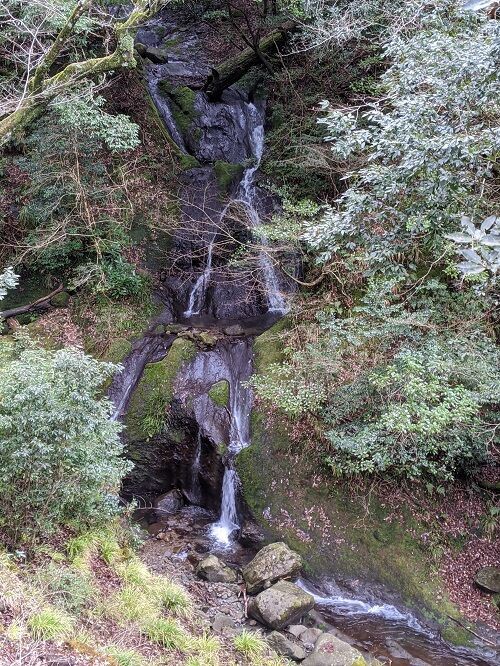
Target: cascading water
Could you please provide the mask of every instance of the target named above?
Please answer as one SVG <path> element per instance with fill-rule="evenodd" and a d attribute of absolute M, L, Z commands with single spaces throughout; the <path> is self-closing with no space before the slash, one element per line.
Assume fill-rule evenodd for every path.
<path fill-rule="evenodd" d="M 205 295 L 208 287 L 212 270 L 213 250 L 215 239 L 214 237 L 210 242 L 208 248 L 206 267 L 195 283 L 190 293 L 188 307 L 184 314 L 184 316 L 188 318 L 200 314 L 205 299 Z"/>
<path fill-rule="evenodd" d="M 239 479 L 234 467 L 234 461 L 237 454 L 250 444 L 250 415 L 252 404 L 252 394 L 250 389 L 246 384 L 252 373 L 251 348 L 246 342 L 241 342 L 231 346 L 229 353 L 230 358 L 237 358 L 237 364 L 231 365 L 235 370 L 231 381 L 230 402 L 231 423 L 230 428 L 230 437 L 223 481 L 220 518 L 211 528 L 211 534 L 216 541 L 223 546 L 228 546 L 231 542 L 231 535 L 240 528 L 237 506 L 237 499 Z"/>
<path fill-rule="evenodd" d="M 255 231 L 261 223 L 259 212 L 255 204 L 256 194 L 255 176 L 260 167 L 264 151 L 265 134 L 264 129 L 264 111 L 260 110 L 252 103 L 248 103 L 248 116 L 251 129 L 249 133 L 250 141 L 255 162 L 253 166 L 245 170 L 242 180 L 239 187 L 236 200 L 243 204 L 247 213 L 249 221 Z M 263 247 L 259 254 L 259 264 L 261 268 L 270 312 L 285 314 L 288 310 L 285 300 L 281 293 L 277 274 L 266 250 L 267 240 L 262 235 L 260 241 Z"/>

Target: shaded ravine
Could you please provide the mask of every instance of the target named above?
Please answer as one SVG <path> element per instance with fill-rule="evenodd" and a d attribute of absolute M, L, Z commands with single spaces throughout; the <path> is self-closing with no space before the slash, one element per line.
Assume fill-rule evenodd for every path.
<path fill-rule="evenodd" d="M 272 199 L 258 185 L 258 172 L 264 149 L 264 104 L 248 100 L 239 90 L 226 90 L 220 103 L 209 103 L 201 88 L 209 68 L 194 32 L 178 28 L 167 12 L 139 30 L 138 41 L 153 46 L 176 45 L 167 64 L 143 63 L 150 94 L 171 136 L 182 152 L 198 160 L 199 166 L 186 170 L 181 179 L 182 223 L 172 242 L 171 256 L 166 260 L 173 266 L 162 283 L 161 296 L 165 309 L 158 321 L 214 331 L 217 340 L 210 349 L 203 349 L 181 367 L 174 385 L 175 401 L 196 425 L 197 433 L 193 438 L 191 458 L 182 490 L 191 504 L 204 506 L 203 465 L 208 447 L 221 450 L 224 472 L 219 480 L 220 508 L 216 515 L 188 507 L 182 510 L 190 526 L 189 541 L 202 550 L 220 552 L 233 561 L 250 557 L 253 551 L 242 549 L 238 541 L 246 515 L 239 490 L 239 480 L 234 465 L 237 454 L 250 443 L 250 418 L 253 394 L 247 385 L 252 373 L 253 336 L 265 330 L 286 313 L 286 283 L 275 268 L 270 249 L 257 231 L 262 219 L 272 213 Z M 326 622 L 345 634 L 351 643 L 398 666 L 431 664 L 488 666 L 493 654 L 481 655 L 449 646 L 410 613 L 376 600 L 352 598 L 347 591 L 315 588 L 307 580 L 301 583 L 313 592 Z M 155 321 L 146 336 L 136 343 L 109 392 L 115 406 L 115 418 L 122 418 L 146 365 L 162 360 L 175 339 L 175 334 L 156 334 Z M 255 265 L 251 278 L 231 267 L 232 254 L 247 243 L 254 244 L 253 259 Z M 219 162 L 242 166 L 240 174 L 224 193 L 214 166 Z M 175 108 L 176 90 L 193 99 L 188 128 L 179 126 L 179 109 Z M 209 395 L 211 387 L 225 380 L 229 385 L 228 404 L 215 404 Z M 244 211 L 245 224 L 227 214 L 234 205 Z M 227 238 L 236 238 L 236 244 L 227 243 Z M 174 526 L 167 515 L 164 524 Z"/>

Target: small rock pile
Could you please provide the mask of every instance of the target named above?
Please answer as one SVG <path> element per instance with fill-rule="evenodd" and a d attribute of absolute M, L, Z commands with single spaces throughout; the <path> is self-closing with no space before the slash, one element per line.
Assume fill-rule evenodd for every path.
<path fill-rule="evenodd" d="M 328 631 L 298 623 L 306 616 L 309 620 L 315 604 L 314 597 L 296 584 L 302 565 L 301 558 L 284 543 L 278 542 L 264 547 L 257 554 L 241 571 L 243 581 L 242 585 L 246 590 L 246 608 L 251 624 L 259 623 L 271 632 L 266 637 L 269 645 L 277 654 L 307 666 L 363 666 L 369 663 L 380 663 L 364 655 L 347 643 Z M 207 582 L 234 584 L 238 579 L 238 573 L 214 555 L 210 555 L 197 565 L 196 574 Z M 219 614 L 216 619 L 217 627 L 222 634 L 231 631 L 231 618 L 225 618 Z"/>

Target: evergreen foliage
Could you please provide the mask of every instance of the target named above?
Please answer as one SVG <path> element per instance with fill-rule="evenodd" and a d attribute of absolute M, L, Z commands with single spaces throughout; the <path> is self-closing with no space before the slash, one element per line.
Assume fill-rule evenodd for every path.
<path fill-rule="evenodd" d="M 118 436 L 121 426 L 110 419 L 111 405 L 101 394 L 102 384 L 116 372 L 116 366 L 98 362 L 75 349 L 50 351 L 36 347 L 28 338 L 20 337 L 2 356 L 0 366 L 0 454 L 2 461 L 0 476 L 0 492 L 2 496 L 2 511 L 0 529 L 6 541 L 12 545 L 31 547 L 38 538 L 70 523 L 80 527 L 90 522 L 101 523 L 117 512 L 119 506 L 117 493 L 122 477 L 130 467 L 121 457 L 122 445 Z"/>

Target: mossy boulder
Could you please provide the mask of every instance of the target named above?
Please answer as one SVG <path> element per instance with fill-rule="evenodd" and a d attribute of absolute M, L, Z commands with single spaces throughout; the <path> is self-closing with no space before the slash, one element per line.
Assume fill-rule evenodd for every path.
<path fill-rule="evenodd" d="M 248 614 L 270 628 L 279 630 L 298 620 L 314 607 L 314 597 L 289 581 L 282 580 L 251 599 L 248 605 Z"/>
<path fill-rule="evenodd" d="M 62 308 L 67 307 L 70 299 L 70 295 L 65 291 L 61 291 L 53 296 L 50 301 L 50 304 L 54 307 L 58 308 Z"/>
<path fill-rule="evenodd" d="M 214 165 L 214 170 L 219 188 L 223 192 L 228 192 L 234 184 L 240 180 L 243 174 L 244 168 L 241 164 L 235 164 L 221 160 L 217 160 Z"/>
<path fill-rule="evenodd" d="M 247 589 L 250 594 L 255 594 L 282 578 L 295 579 L 298 575 L 302 566 L 302 561 L 300 556 L 289 548 L 284 542 L 276 542 L 268 545 L 261 549 L 257 554 L 242 570 L 243 577 L 247 586 Z"/>
<path fill-rule="evenodd" d="M 230 393 L 230 386 L 228 380 L 222 380 L 214 384 L 213 384 L 208 393 L 208 394 L 211 399 L 217 406 L 222 407 L 226 407 L 229 405 Z"/>
<path fill-rule="evenodd" d="M 487 566 L 480 569 L 476 574 L 474 579 L 476 584 L 482 589 L 488 592 L 496 594 L 500 594 L 500 568 L 493 566 Z"/>
<path fill-rule="evenodd" d="M 192 359 L 196 353 L 196 347 L 193 342 L 182 338 L 177 338 L 172 345 L 166 357 L 160 362 L 148 364 L 131 400 L 125 423 L 129 440 L 140 440 L 149 439 L 161 431 L 164 423 L 166 410 L 173 397 L 173 387 L 175 379 L 184 363 Z"/>
<path fill-rule="evenodd" d="M 200 562 L 196 569 L 197 576 L 209 582 L 220 583 L 236 583 L 237 579 L 236 572 L 214 555 L 210 555 Z"/>
<path fill-rule="evenodd" d="M 197 115 L 195 110 L 196 94 L 192 89 L 187 86 L 174 86 L 168 81 L 165 80 L 160 82 L 159 87 L 162 93 L 167 96 L 171 104 L 172 114 L 179 130 L 183 136 L 186 136 L 191 126 Z"/>

